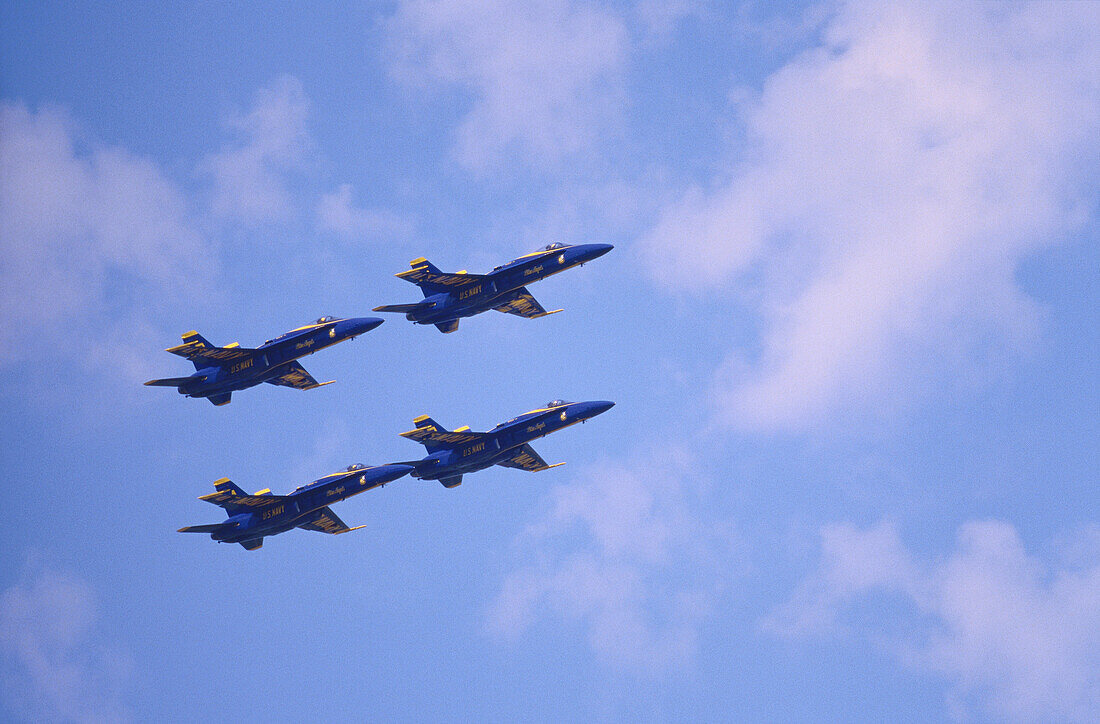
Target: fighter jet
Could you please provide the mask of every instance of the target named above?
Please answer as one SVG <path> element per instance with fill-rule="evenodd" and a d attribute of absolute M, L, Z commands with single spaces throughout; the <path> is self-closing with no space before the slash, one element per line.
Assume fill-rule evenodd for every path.
<path fill-rule="evenodd" d="M 248 495 L 226 477 L 214 482 L 215 492 L 198 498 L 224 508 L 229 519 L 221 523 L 182 527 L 179 532 L 209 533 L 213 540 L 226 543 L 238 543 L 248 551 L 262 547 L 264 537 L 278 534 L 296 527 L 331 534 L 345 533 L 365 526 L 349 527 L 327 506 L 397 479 L 413 470 L 409 465 L 395 464 L 369 467 L 357 464 L 298 488 L 290 495 L 273 495 L 269 488 Z"/>
<path fill-rule="evenodd" d="M 491 309 L 532 319 L 563 311 L 559 309 L 548 312 L 535 300 L 525 285 L 597 258 L 614 248 L 609 244 L 568 245 L 555 243 L 493 269 L 489 274 L 444 273 L 422 257 L 410 261 L 411 269 L 395 275 L 419 286 L 426 299 L 418 303 L 379 306 L 372 311 L 404 313 L 407 319 L 417 324 L 433 324 L 444 333 L 454 332 L 458 328 L 459 320 Z"/>
<path fill-rule="evenodd" d="M 565 463 L 549 465 L 536 453 L 529 443 L 534 440 L 607 411 L 615 404 L 608 401 L 568 402 L 555 399 L 545 407 L 530 411 L 497 426 L 487 432 L 471 432 L 468 426 L 448 431 L 426 415 L 414 419 L 416 429 L 400 434 L 424 445 L 430 455 L 421 460 L 398 463 L 413 466 L 413 477 L 428 480 L 439 480 L 444 487 L 452 488 L 461 484 L 463 475 L 497 465 L 535 472 L 556 467 Z"/>
<path fill-rule="evenodd" d="M 194 330 L 181 335 L 184 344 L 170 348 L 165 351 L 187 358 L 194 364 L 196 372 L 187 377 L 150 380 L 144 385 L 176 387 L 179 393 L 191 397 L 205 397 L 218 406 L 230 403 L 232 392 L 249 388 L 264 382 L 304 390 L 312 389 L 332 382 L 318 383 L 296 360 L 324 348 L 355 337 L 373 329 L 383 323 L 384 319 L 372 317 L 341 319 L 325 315 L 314 322 L 267 341 L 258 348 L 242 348 L 236 342 L 224 347 L 215 347 Z"/>

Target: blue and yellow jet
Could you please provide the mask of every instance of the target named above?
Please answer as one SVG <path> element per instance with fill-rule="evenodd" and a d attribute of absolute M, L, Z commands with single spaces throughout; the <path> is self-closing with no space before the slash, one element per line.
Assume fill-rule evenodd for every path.
<path fill-rule="evenodd" d="M 313 323 L 298 328 L 266 342 L 258 348 L 242 348 L 236 343 L 216 348 L 194 330 L 181 335 L 184 344 L 170 348 L 165 351 L 190 359 L 197 371 L 188 377 L 149 380 L 145 385 L 176 387 L 179 393 L 191 397 L 206 397 L 215 405 L 224 405 L 230 402 L 232 392 L 249 388 L 264 382 L 304 390 L 312 389 L 332 382 L 318 383 L 296 360 L 324 348 L 355 337 L 381 325 L 384 319 L 373 317 L 342 319 L 326 316 Z"/>
<path fill-rule="evenodd" d="M 535 472 L 555 467 L 564 463 L 549 465 L 534 451 L 529 442 L 579 422 L 583 422 L 610 409 L 615 403 L 607 401 L 569 402 L 554 400 L 545 407 L 530 411 L 497 426 L 487 432 L 471 432 L 469 427 L 448 431 L 426 415 L 414 419 L 416 429 L 400 434 L 424 445 L 430 455 L 420 460 L 400 463 L 413 466 L 413 477 L 429 480 L 438 480 L 449 489 L 461 484 L 463 475 L 497 465 Z"/>
<path fill-rule="evenodd" d="M 379 306 L 372 311 L 404 313 L 407 319 L 417 324 L 433 324 L 444 333 L 455 332 L 461 318 L 475 315 L 491 309 L 531 319 L 553 314 L 562 310 L 547 312 L 531 294 L 525 285 L 598 258 L 613 248 L 610 244 L 567 245 L 556 243 L 495 268 L 487 274 L 443 273 L 423 257 L 410 262 L 411 269 L 395 275 L 419 286 L 426 299 L 418 303 Z"/>
<path fill-rule="evenodd" d="M 395 480 L 412 471 L 411 465 L 395 464 L 369 467 L 357 464 L 298 488 L 290 495 L 273 495 L 268 488 L 249 495 L 226 477 L 215 482 L 215 492 L 198 498 L 224 508 L 228 516 L 226 522 L 180 528 L 179 532 L 209 533 L 211 538 L 219 542 L 238 543 L 248 550 L 254 550 L 263 546 L 263 538 L 295 528 L 332 534 L 345 533 L 365 526 L 349 527 L 327 506 L 331 504 Z"/>

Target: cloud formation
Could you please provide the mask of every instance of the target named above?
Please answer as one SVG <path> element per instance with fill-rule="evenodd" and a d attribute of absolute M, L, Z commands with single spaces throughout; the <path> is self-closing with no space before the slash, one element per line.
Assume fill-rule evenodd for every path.
<path fill-rule="evenodd" d="M 233 116 L 227 126 L 238 135 L 237 141 L 224 145 L 221 151 L 208 155 L 201 167 L 213 180 L 212 208 L 216 215 L 236 220 L 248 226 L 288 220 L 296 211 L 287 185 L 287 174 L 303 168 L 313 144 L 306 125 L 310 105 L 300 81 L 293 76 L 283 75 L 256 93 L 252 107 L 248 114 Z"/>
<path fill-rule="evenodd" d="M 758 314 L 762 325 L 760 354 L 732 353 L 713 384 L 720 419 L 730 426 L 760 431 L 810 428 L 844 410 L 871 411 L 905 398 L 905 391 L 984 344 L 1011 345 L 1035 335 L 1036 307 L 1020 290 L 1013 276 L 1021 258 L 1067 238 L 1089 221 L 1097 186 L 1097 172 L 1083 161 L 1100 151 L 1100 38 L 1100 9 L 1088 4 L 1019 5 L 852 3 L 843 6 L 825 29 L 821 46 L 803 53 L 768 78 L 761 93 L 738 108 L 748 144 L 724 172 L 667 207 L 643 243 L 654 278 L 671 290 L 693 294 L 733 292 Z"/>
<path fill-rule="evenodd" d="M 481 171 L 509 153 L 536 165 L 552 163 L 590 147 L 615 118 L 622 100 L 621 77 L 630 44 L 625 23 L 618 14 L 595 3 L 576 0 L 536 0 L 530 3 L 507 0 L 464 0 L 460 2 L 440 2 L 433 0 L 404 0 L 387 25 L 393 75 L 412 84 L 453 84 L 468 90 L 472 97 L 471 107 L 458 128 L 454 156 L 465 167 Z"/>
<path fill-rule="evenodd" d="M 109 311 L 127 296 L 112 294 L 112 287 L 144 292 L 185 294 L 202 287 L 211 271 L 211 246 L 193 226 L 187 198 L 154 162 L 117 147 L 95 147 L 86 152 L 80 132 L 64 114 L 53 110 L 33 111 L 18 103 L 0 104 L 0 314 L 10 322 L 0 326 L 0 363 L 30 356 L 33 345 Z"/>
<path fill-rule="evenodd" d="M 411 219 L 386 209 L 357 207 L 352 200 L 352 185 L 343 183 L 337 190 L 321 197 L 316 210 L 317 226 L 320 230 L 333 233 L 348 240 L 383 240 L 392 242 L 407 239 L 414 233 L 414 225 Z"/>
<path fill-rule="evenodd" d="M 93 594 L 89 586 L 77 576 L 41 569 L 26 573 L 23 580 L 0 593 L 0 659 L 3 663 L 3 685 L 12 709 L 20 717 L 35 721 L 107 722 L 127 721 L 132 717 L 120 699 L 120 690 L 129 676 L 130 664 L 128 656 L 116 647 L 104 645 L 95 634 L 97 614 Z"/>
<path fill-rule="evenodd" d="M 905 548 L 892 524 L 883 522 L 867 530 L 844 524 L 821 529 L 821 559 L 818 568 L 802 582 L 792 598 L 765 621 L 765 628 L 779 635 L 796 638 L 834 632 L 841 613 L 858 602 L 899 595 L 907 605 L 889 607 L 888 624 L 902 622 L 918 632 L 889 644 L 897 656 L 914 668 L 943 676 L 950 682 L 949 707 L 960 716 L 976 705 L 1001 717 L 1022 721 L 1092 721 L 1100 707 L 1100 549 L 1086 532 L 1069 545 L 1087 553 L 1079 562 L 1056 569 L 1027 553 L 1014 527 L 999 521 L 977 521 L 960 527 L 955 550 L 945 558 L 930 564 L 920 561 Z M 850 624 L 858 633 L 877 638 L 883 634 L 862 622 Z"/>
<path fill-rule="evenodd" d="M 699 516 L 698 492 L 687 483 L 689 464 L 684 455 L 674 453 L 666 462 L 628 467 L 611 463 L 585 471 L 573 485 L 557 487 L 551 494 L 549 511 L 517 538 L 515 546 L 525 560 L 506 577 L 488 616 L 488 630 L 506 640 L 517 640 L 540 616 L 555 616 L 584 625 L 591 648 L 604 664 L 652 675 L 689 662 L 696 651 L 699 625 L 708 618 L 737 566 L 734 533 L 729 522 Z"/>

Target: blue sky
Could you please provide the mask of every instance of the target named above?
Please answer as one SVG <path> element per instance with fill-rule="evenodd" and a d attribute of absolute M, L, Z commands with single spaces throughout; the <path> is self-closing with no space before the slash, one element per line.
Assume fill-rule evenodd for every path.
<path fill-rule="evenodd" d="M 640 720 L 1093 721 L 1100 710 L 1100 374 L 1098 199 L 1100 12 L 1091 3 L 862 4 L 421 0 L 409 2 L 194 9 L 191 5 L 9 3 L 0 31 L 0 387 L 8 515 L 0 537 L 0 673 L 3 717 L 19 721 L 290 720 L 337 716 L 394 720 Z M 420 255 L 448 270 L 482 271 L 553 241 L 615 243 L 615 252 L 532 289 L 545 306 L 567 311 L 538 321 L 483 314 L 446 336 L 393 317 L 372 333 L 309 359 L 312 374 L 338 383 L 318 390 L 252 389 L 221 409 L 140 382 L 185 372 L 163 349 L 191 328 L 220 344 L 253 345 L 323 314 L 359 316 L 417 293 L 392 275 Z M 409 478 L 341 504 L 341 518 L 366 529 L 335 538 L 295 531 L 252 553 L 174 531 L 221 514 L 196 499 L 225 475 L 247 489 L 286 490 L 349 465 L 410 459 L 421 449 L 398 436 L 418 414 L 481 430 L 556 398 L 615 400 L 613 412 L 536 445 L 547 461 L 569 464 L 535 476 L 500 468 L 476 474 L 454 491 Z"/>

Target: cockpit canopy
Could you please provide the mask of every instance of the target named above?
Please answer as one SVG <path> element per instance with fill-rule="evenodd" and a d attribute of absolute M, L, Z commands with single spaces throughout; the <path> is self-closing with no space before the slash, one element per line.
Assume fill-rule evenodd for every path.
<path fill-rule="evenodd" d="M 571 403 L 567 401 L 559 399 L 555 399 L 546 404 L 546 408 L 553 408 L 563 406 Z"/>
<path fill-rule="evenodd" d="M 316 320 L 315 324 L 321 324 L 326 323 L 332 321 L 337 318 L 330 316 L 326 316 L 321 317 Z"/>
<path fill-rule="evenodd" d="M 365 469 L 367 466 L 361 463 L 356 463 L 348 466 L 346 469 L 349 472 L 357 470 Z"/>
<path fill-rule="evenodd" d="M 566 244 L 559 242 L 555 242 L 545 246 L 542 251 L 549 251 L 566 248 L 567 246 Z"/>

